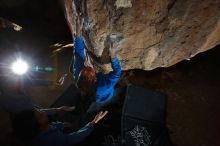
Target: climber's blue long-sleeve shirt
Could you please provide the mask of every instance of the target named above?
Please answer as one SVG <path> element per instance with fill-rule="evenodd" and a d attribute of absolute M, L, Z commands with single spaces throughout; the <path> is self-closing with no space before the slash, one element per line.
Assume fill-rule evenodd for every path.
<path fill-rule="evenodd" d="M 112 60 L 111 58 L 111 64 L 113 71 L 112 71 L 108 74 L 98 73 L 97 76 L 96 96 L 96 102 L 100 104 L 106 103 L 105 102 L 110 100 L 113 96 L 114 92 L 114 87 L 118 81 L 121 75 L 121 67 L 118 59 L 117 58 L 113 58 Z"/>
<path fill-rule="evenodd" d="M 103 104 L 111 99 L 114 93 L 114 87 L 120 78 L 121 74 L 121 67 L 118 58 L 112 58 L 111 60 L 111 64 L 113 71 L 107 74 L 99 73 L 97 73 L 96 78 L 97 76 L 96 89 L 96 94 L 95 92 L 96 98 L 96 102 L 100 104 Z M 77 80 L 80 72 L 84 67 L 84 62 L 85 58 L 84 51 L 84 45 L 83 38 L 81 37 L 76 37 L 75 39 L 73 52 L 75 57 L 74 56 L 74 60 L 73 69 L 74 79 Z"/>

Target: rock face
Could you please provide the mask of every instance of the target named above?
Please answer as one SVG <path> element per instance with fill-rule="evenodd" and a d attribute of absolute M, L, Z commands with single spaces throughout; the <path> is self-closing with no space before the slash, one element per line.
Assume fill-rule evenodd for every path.
<path fill-rule="evenodd" d="M 0 18 L 0 29 L 5 28 L 11 28 L 15 30 L 16 31 L 21 31 L 22 29 L 22 27 L 18 25 L 17 24 L 5 19 L 1 17 Z"/>
<path fill-rule="evenodd" d="M 119 46 L 119 57 L 122 64 L 123 70 L 136 69 L 152 70 L 158 67 L 168 67 L 177 63 L 185 59 L 189 59 L 199 53 L 212 48 L 220 43 L 220 0 L 137 0 L 74 0 L 73 2 L 70 0 L 64 0 L 63 3 L 67 20 L 73 34 L 75 30 L 75 19 L 77 15 L 86 20 L 83 27 L 83 34 L 85 38 L 89 53 L 95 61 L 94 62 L 101 64 L 105 64 L 109 61 L 108 54 L 108 36 L 113 33 L 119 36 L 118 38 Z"/>

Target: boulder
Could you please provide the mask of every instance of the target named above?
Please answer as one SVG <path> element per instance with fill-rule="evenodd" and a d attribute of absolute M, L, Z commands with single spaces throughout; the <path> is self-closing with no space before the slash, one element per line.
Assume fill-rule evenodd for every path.
<path fill-rule="evenodd" d="M 138 0 L 64 0 L 63 3 L 67 21 L 73 35 L 75 31 L 75 22 L 76 16 L 84 19 L 83 34 L 88 51 L 94 62 L 92 63 L 104 66 L 109 62 L 108 51 L 109 35 L 114 34 L 118 35 L 119 51 L 118 55 L 122 65 L 123 70 L 136 69 L 151 70 L 160 67 L 168 67 L 186 59 L 188 60 L 197 54 L 213 48 L 220 43 L 220 0 Z"/>

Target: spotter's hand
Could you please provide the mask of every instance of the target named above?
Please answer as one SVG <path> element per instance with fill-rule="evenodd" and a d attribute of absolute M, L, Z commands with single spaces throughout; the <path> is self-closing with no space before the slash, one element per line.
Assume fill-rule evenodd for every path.
<path fill-rule="evenodd" d="M 105 112 L 102 111 L 98 113 L 95 117 L 91 123 L 93 124 L 97 124 L 100 120 L 104 118 L 108 112 L 109 111 L 103 111 Z"/>

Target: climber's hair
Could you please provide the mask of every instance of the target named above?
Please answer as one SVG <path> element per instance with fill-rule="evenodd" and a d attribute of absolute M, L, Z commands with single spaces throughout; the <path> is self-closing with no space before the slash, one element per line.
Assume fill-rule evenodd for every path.
<path fill-rule="evenodd" d="M 86 93 L 87 93 L 91 92 L 92 88 L 93 88 L 96 81 L 96 75 L 95 70 L 91 67 L 84 67 L 86 68 L 82 69 L 79 75 L 79 77 L 77 81 L 77 87 L 82 91 Z"/>

